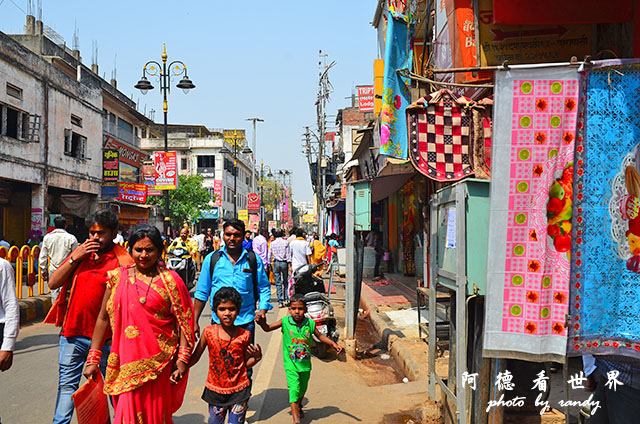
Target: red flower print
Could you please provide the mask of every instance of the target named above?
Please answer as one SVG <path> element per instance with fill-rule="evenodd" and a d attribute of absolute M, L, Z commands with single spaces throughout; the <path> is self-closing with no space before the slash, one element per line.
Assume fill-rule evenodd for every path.
<path fill-rule="evenodd" d="M 574 307 L 576 308 L 574 309 L 580 309 L 580 305 L 581 307 L 580 303 L 576 303 Z"/>
<path fill-rule="evenodd" d="M 527 322 L 525 326 L 525 329 L 527 333 L 532 334 L 536 333 L 537 329 L 537 327 L 535 323 L 531 322 Z"/>
<path fill-rule="evenodd" d="M 533 172 L 534 176 L 539 177 L 541 176 L 544 170 L 542 166 L 538 164 L 533 167 Z"/>
<path fill-rule="evenodd" d="M 575 344 L 574 347 L 575 350 L 579 350 L 580 349 L 580 345 L 579 344 Z"/>
<path fill-rule="evenodd" d="M 562 334 L 564 330 L 564 326 L 560 323 L 557 322 L 553 324 L 552 329 L 555 334 Z"/>
<path fill-rule="evenodd" d="M 578 330 L 580 327 L 580 325 L 576 323 L 574 326 L 575 330 Z"/>
<path fill-rule="evenodd" d="M 576 107 L 576 103 L 574 99 L 570 98 L 565 101 L 565 109 L 568 111 L 573 111 L 575 108 Z"/>
<path fill-rule="evenodd" d="M 635 346 L 634 344 L 634 349 L 638 351 L 640 351 L 640 345 L 636 344 Z"/>
<path fill-rule="evenodd" d="M 538 241 L 538 239 L 536 231 L 533 229 L 531 230 L 530 231 L 530 235 L 529 233 L 530 240 L 534 241 Z"/>
<path fill-rule="evenodd" d="M 556 292 L 554 295 L 554 301 L 557 303 L 565 303 L 567 298 L 565 294 L 561 292 Z"/>
<path fill-rule="evenodd" d="M 576 281 L 575 287 L 576 289 L 580 289 L 581 287 L 581 283 L 577 282 Z"/>
<path fill-rule="evenodd" d="M 596 342 L 593 342 L 592 346 L 595 348 L 596 348 L 600 345 L 599 344 L 596 340 Z"/>
<path fill-rule="evenodd" d="M 584 125 L 585 124 L 581 121 L 580 120 L 577 124 L 577 127 L 580 129 L 582 129 Z"/>
<path fill-rule="evenodd" d="M 543 132 L 539 132 L 535 134 L 535 142 L 538 144 L 543 144 L 546 142 L 547 138 L 545 133 Z"/>
<path fill-rule="evenodd" d="M 528 267 L 529 271 L 534 272 L 538 272 L 540 269 L 540 264 L 539 262 L 535 260 L 531 260 L 530 262 L 529 260 Z"/>
<path fill-rule="evenodd" d="M 531 303 L 535 303 L 538 301 L 539 297 L 538 293 L 537 293 L 534 291 L 529 291 L 526 296 L 527 301 Z"/>
<path fill-rule="evenodd" d="M 574 318 L 575 321 L 579 321 L 580 319 L 579 315 L 576 315 Z"/>
<path fill-rule="evenodd" d="M 574 140 L 574 136 L 573 133 L 569 132 L 565 132 L 563 136 L 563 141 L 565 144 L 569 144 Z"/>
<path fill-rule="evenodd" d="M 604 346 L 607 347 L 609 346 L 609 342 L 604 342 Z"/>
<path fill-rule="evenodd" d="M 619 347 L 619 343 L 614 341 L 612 344 L 612 345 L 614 348 L 618 348 Z"/>
<path fill-rule="evenodd" d="M 537 99 L 536 102 L 536 109 L 539 111 L 545 111 L 547 108 L 548 104 L 547 100 L 543 99 Z"/>

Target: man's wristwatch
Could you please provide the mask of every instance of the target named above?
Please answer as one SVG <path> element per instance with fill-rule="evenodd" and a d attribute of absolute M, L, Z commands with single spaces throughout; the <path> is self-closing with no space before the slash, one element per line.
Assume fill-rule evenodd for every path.
<path fill-rule="evenodd" d="M 79 262 L 75 260 L 74 261 L 73 257 L 70 257 L 69 259 L 69 263 L 73 265 Z"/>

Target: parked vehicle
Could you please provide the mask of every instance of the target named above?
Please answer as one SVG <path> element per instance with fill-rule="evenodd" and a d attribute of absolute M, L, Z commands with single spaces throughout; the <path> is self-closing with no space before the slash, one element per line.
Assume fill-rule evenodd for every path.
<path fill-rule="evenodd" d="M 294 272 L 294 292 L 304 295 L 306 300 L 307 310 L 306 316 L 314 321 L 319 332 L 332 340 L 337 341 L 339 337 L 334 311 L 326 292 L 323 280 L 313 275 L 318 270 L 318 265 L 312 264 L 308 264 L 303 266 Z M 316 347 L 316 355 L 320 358 L 326 357 L 328 347 L 325 343 L 321 343 L 315 336 L 313 337 Z"/>
<path fill-rule="evenodd" d="M 177 272 L 184 282 L 188 290 L 190 290 L 194 287 L 195 283 L 196 265 L 189 252 L 187 249 L 180 247 L 176 247 L 176 248 L 169 250 L 167 256 L 167 267 Z"/>

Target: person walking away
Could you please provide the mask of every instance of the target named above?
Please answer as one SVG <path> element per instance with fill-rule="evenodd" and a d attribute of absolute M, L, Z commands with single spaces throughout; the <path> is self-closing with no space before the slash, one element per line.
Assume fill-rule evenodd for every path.
<path fill-rule="evenodd" d="M 0 371 L 3 372 L 11 368 L 13 361 L 13 353 L 19 330 L 20 308 L 16 296 L 15 287 L 16 287 L 14 271 L 11 265 L 7 260 L 0 258 Z"/>
<path fill-rule="evenodd" d="M 196 243 L 198 252 L 199 252 L 199 261 L 198 265 L 201 266 L 202 261 L 204 260 L 206 247 L 205 244 L 206 232 L 207 231 L 203 228 L 199 234 L 193 237 L 193 238 Z"/>
<path fill-rule="evenodd" d="M 311 246 L 312 253 L 311 262 L 314 264 L 318 265 L 318 269 L 315 275 L 321 277 L 323 268 L 323 263 L 325 259 L 326 249 L 322 242 L 319 240 L 319 236 L 317 233 L 313 233 L 313 239 L 310 246 Z"/>
<path fill-rule="evenodd" d="M 160 261 L 163 245 L 159 230 L 155 227 L 144 224 L 137 226 L 129 240 L 129 250 L 135 264 L 108 272 L 108 282 L 93 335 L 84 373 L 87 378 L 95 378 L 102 355 L 101 347 L 109 335 L 113 334 L 103 392 L 112 396 L 115 414 L 114 423 L 173 423 L 171 416 L 182 404 L 187 382 L 186 373 L 192 350 L 195 344 L 192 303 L 186 285 L 175 271 L 167 269 Z M 178 378 L 172 378 L 174 369 L 180 371 Z"/>
<path fill-rule="evenodd" d="M 297 235 L 296 239 L 289 243 L 291 254 L 291 268 L 294 273 L 298 269 L 303 266 L 311 262 L 311 254 L 312 256 L 311 248 L 308 243 L 304 238 L 304 229 L 297 229 Z"/>
<path fill-rule="evenodd" d="M 289 232 L 289 236 L 287 239 L 288 243 L 291 244 L 297 237 L 298 228 L 297 227 L 293 227 Z"/>
<path fill-rule="evenodd" d="M 260 226 L 258 235 L 253 239 L 252 245 L 252 249 L 262 260 L 263 264 L 268 265 L 268 242 L 267 240 L 268 232 L 265 226 Z"/>
<path fill-rule="evenodd" d="M 213 297 L 214 312 L 220 323 L 206 326 L 189 363 L 189 367 L 196 365 L 206 347 L 209 354 L 209 369 L 202 399 L 209 404 L 209 417 L 208 424 L 223 424 L 227 415 L 229 424 L 240 424 L 244 423 L 248 402 L 251 395 L 251 383 L 247 375 L 247 370 L 251 368 L 262 359 L 261 346 L 251 344 L 250 340 L 251 336 L 250 332 L 233 324 L 241 309 L 242 299 L 238 291 L 230 287 L 222 287 Z M 178 368 L 173 374 L 174 378 L 179 380 L 182 376 L 182 371 Z"/>
<path fill-rule="evenodd" d="M 66 224 L 65 216 L 59 215 L 54 218 L 54 223 L 55 229 L 44 236 L 38 260 L 40 270 L 44 281 L 47 282 L 49 279 L 49 275 L 53 274 L 64 261 L 72 251 L 78 247 L 78 242 L 75 236 L 69 233 L 65 230 Z M 51 291 L 51 301 L 52 305 L 56 300 L 60 291 L 60 287 Z"/>
<path fill-rule="evenodd" d="M 373 234 L 374 234 L 372 242 L 372 247 L 374 248 L 375 258 L 374 274 L 374 278 L 378 277 L 379 278 L 383 277 L 383 274 L 379 271 L 381 261 L 384 253 L 382 238 L 382 234 L 378 231 L 374 231 Z"/>
<path fill-rule="evenodd" d="M 288 302 L 288 290 L 286 290 L 286 285 L 291 268 L 291 251 L 283 230 L 278 230 L 276 233 L 276 239 L 270 244 L 269 251 L 269 262 L 271 265 L 273 270 L 276 287 L 278 302 L 280 308 L 284 307 Z"/>
<path fill-rule="evenodd" d="M 117 232 L 116 236 L 114 239 L 114 243 L 122 245 L 125 243 L 125 240 L 122 234 L 122 228 L 119 228 Z M 55 220 L 54 223 L 55 225 Z"/>
<path fill-rule="evenodd" d="M 223 223 L 223 237 L 225 246 L 213 255 L 209 255 L 203 264 L 194 295 L 195 331 L 199 334 L 198 320 L 204 308 L 205 303 L 211 298 L 211 303 L 216 292 L 223 287 L 233 287 L 242 295 L 242 305 L 234 325 L 250 331 L 251 335 L 251 343 L 254 343 L 255 324 L 254 320 L 255 316 L 264 316 L 273 306 L 270 302 L 270 285 L 267 278 L 262 261 L 254 252 L 248 251 L 241 246 L 245 229 L 245 223 L 234 218 Z M 218 317 L 212 313 L 212 324 L 220 323 Z M 210 307 L 215 311 L 213 302 Z M 256 313 L 256 303 L 258 309 Z"/>
<path fill-rule="evenodd" d="M 213 250 L 216 251 L 220 249 L 221 247 L 221 239 L 219 233 L 218 235 L 218 231 L 216 231 L 213 235 Z"/>
<path fill-rule="evenodd" d="M 244 239 L 242 245 L 244 249 L 249 250 L 253 250 L 252 239 L 251 240 L 252 234 L 252 232 L 247 230 L 246 232 L 245 230 Z"/>
<path fill-rule="evenodd" d="M 107 272 L 132 263 L 132 259 L 125 249 L 119 245 L 113 243 L 118 224 L 118 218 L 113 212 L 103 209 L 89 216 L 85 221 L 89 229 L 89 238 L 75 249 L 50 277 L 48 284 L 50 289 L 62 288 L 59 295 L 44 321 L 61 327 L 59 342 L 59 372 L 58 389 L 53 424 L 70 423 L 74 409 L 72 394 L 78 389 L 84 363 L 87 359 L 96 322 L 107 285 Z M 101 347 L 104 356 L 100 366 L 103 374 L 106 368 L 106 358 L 109 352 L 111 335 L 109 330 L 103 339 L 107 341 Z"/>
<path fill-rule="evenodd" d="M 306 302 L 303 295 L 296 293 L 291 298 L 289 309 L 290 315 L 283 318 L 272 324 L 267 324 L 265 317 L 257 317 L 256 321 L 264 331 L 268 332 L 281 329 L 283 340 L 283 361 L 289 395 L 289 400 L 294 424 L 300 424 L 300 418 L 304 416 L 302 409 L 302 401 L 307 390 L 311 369 L 311 361 L 310 346 L 312 335 L 333 348 L 340 354 L 342 348 L 317 330 L 314 321 L 305 316 L 306 310 Z"/>

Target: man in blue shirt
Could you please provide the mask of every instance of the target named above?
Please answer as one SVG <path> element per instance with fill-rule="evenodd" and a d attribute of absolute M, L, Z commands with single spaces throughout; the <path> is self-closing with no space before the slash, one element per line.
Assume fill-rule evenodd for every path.
<path fill-rule="evenodd" d="M 274 307 L 270 302 L 271 295 L 270 284 L 260 257 L 256 255 L 257 265 L 257 286 L 259 293 L 258 311 L 257 312 L 253 284 L 253 279 L 248 257 L 248 252 L 242 247 L 242 243 L 245 230 L 244 222 L 232 218 L 223 224 L 223 233 L 224 247 L 219 250 L 223 253 L 215 265 L 213 276 L 211 278 L 210 265 L 211 252 L 204 260 L 194 296 L 195 330 L 198 335 L 200 330 L 198 320 L 209 297 L 212 303 L 214 294 L 222 287 L 233 287 L 239 292 L 242 298 L 242 305 L 238 316 L 234 324 L 251 332 L 251 343 L 254 343 L 255 317 L 266 317 L 266 312 Z M 219 318 L 212 312 L 212 323 L 219 323 Z"/>

